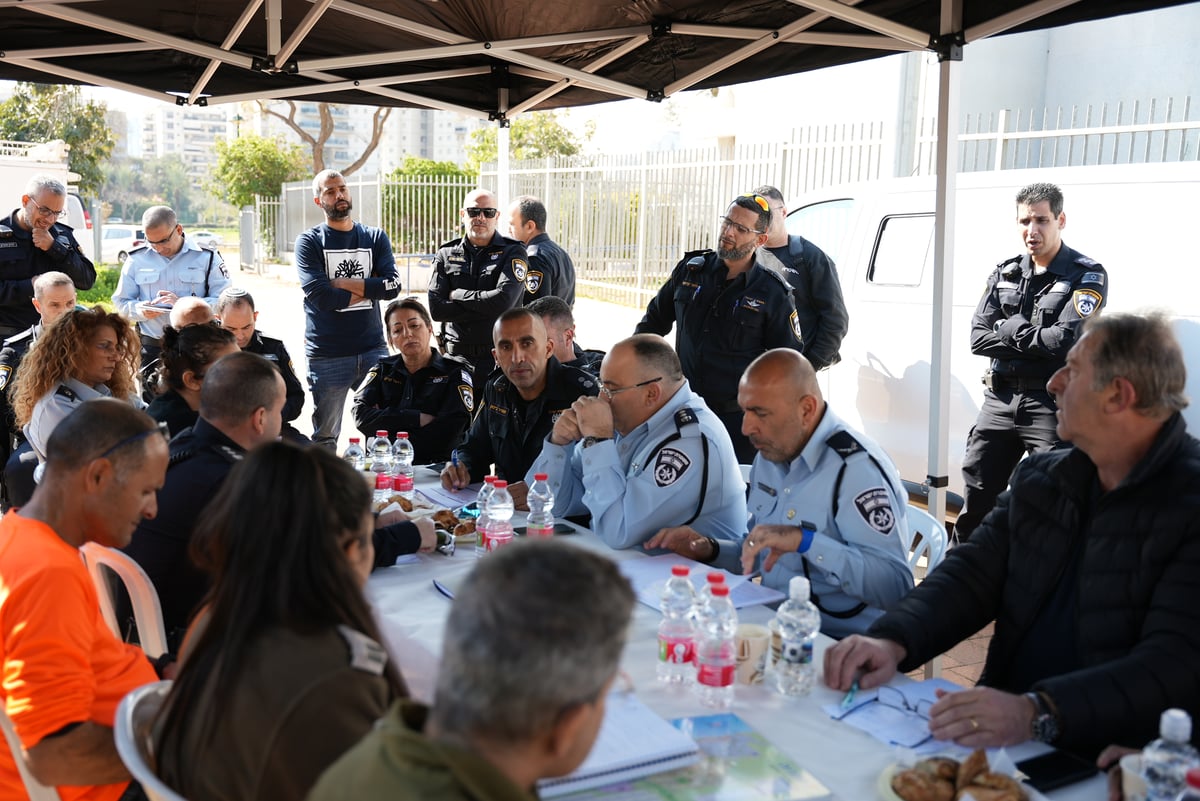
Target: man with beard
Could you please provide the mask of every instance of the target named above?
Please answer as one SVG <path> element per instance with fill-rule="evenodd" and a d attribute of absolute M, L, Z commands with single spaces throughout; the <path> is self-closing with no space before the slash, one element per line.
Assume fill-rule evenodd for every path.
<path fill-rule="evenodd" d="M 342 174 L 329 168 L 317 174 L 313 180 L 314 202 L 325 211 L 326 221 L 299 235 L 295 247 L 296 265 L 304 295 L 306 320 L 305 347 L 308 364 L 308 383 L 314 399 L 313 442 L 332 449 L 336 448 L 348 390 L 358 385 L 379 360 L 387 356 L 378 301 L 394 298 L 399 293 L 400 285 L 389 240 L 383 231 L 351 220 L 352 202 Z"/>
<path fill-rule="evenodd" d="M 757 263 L 756 251 L 766 243 L 772 215 L 768 201 L 757 194 L 736 197 L 718 221 L 718 249 L 687 252 L 649 306 L 635 333 L 654 333 L 665 337 L 677 323 L 676 345 L 686 379 L 728 430 L 740 463 L 749 464 L 757 452 L 741 431 L 742 415 L 737 403 L 738 382 L 751 361 L 767 350 L 783 346 L 800 351 L 803 345 L 800 325 L 789 285 L 779 275 Z"/>

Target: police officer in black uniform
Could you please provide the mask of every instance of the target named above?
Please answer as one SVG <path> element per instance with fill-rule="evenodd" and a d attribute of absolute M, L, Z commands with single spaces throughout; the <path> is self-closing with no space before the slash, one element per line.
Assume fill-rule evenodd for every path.
<path fill-rule="evenodd" d="M 39 175 L 30 180 L 22 197 L 21 207 L 0 221 L 0 338 L 12 337 L 38 322 L 38 314 L 31 303 L 34 294 L 32 279 L 45 272 L 58 271 L 68 275 L 79 290 L 91 289 L 96 279 L 95 267 L 83 253 L 73 234 L 73 228 L 58 221 L 66 213 L 67 189 L 59 180 L 47 175 Z"/>
<path fill-rule="evenodd" d="M 965 503 L 955 525 L 958 541 L 965 541 L 992 507 L 1022 455 L 1050 449 L 1059 441 L 1056 431 L 1056 403 L 1045 387 L 1050 376 L 1062 367 L 1085 319 L 1103 309 L 1108 297 L 1108 278 L 1103 266 L 1063 244 L 1060 234 L 1066 222 L 1062 191 L 1053 184 L 1037 183 L 1024 187 L 1016 197 L 1018 223 L 1027 253 L 999 264 L 989 276 L 987 287 L 972 321 L 972 352 L 992 360 L 984 378 L 984 403 L 969 435 L 963 465 Z"/>
<path fill-rule="evenodd" d="M 504 312 L 495 325 L 495 351 L 499 369 L 487 384 L 479 411 L 463 443 L 456 451 L 458 465 L 448 463 L 442 473 L 442 484 L 448 488 L 460 488 L 484 478 L 489 464 L 495 463 L 498 477 L 509 481 L 516 505 L 522 509 L 527 488 L 521 483 L 539 453 L 556 420 L 580 396 L 596 396 L 599 390 L 596 380 L 583 371 L 562 365 L 553 357 L 542 319 L 524 307 Z"/>
<path fill-rule="evenodd" d="M 431 346 L 432 322 L 428 313 L 418 300 L 410 297 L 390 302 L 383 316 L 389 344 L 399 353 L 383 359 L 369 373 L 356 393 L 353 403 L 354 423 L 364 435 L 371 436 L 378 430 L 386 430 L 391 434 L 401 431 L 407 432 L 414 449 L 415 464 L 426 464 L 449 459 L 451 450 L 460 440 L 474 411 L 472 364 L 463 358 L 441 354 Z"/>
<path fill-rule="evenodd" d="M 283 427 L 281 435 L 284 439 L 303 445 L 311 443 L 309 438 L 293 427 L 292 422 L 299 417 L 305 403 L 305 390 L 295 373 L 290 354 L 282 341 L 262 334 L 256 327 L 258 315 L 252 295 L 244 289 L 230 286 L 219 294 L 214 314 L 220 321 L 221 326 L 234 334 L 237 343 L 242 350 L 260 355 L 275 364 L 283 378 L 286 390 L 286 400 L 282 411 Z"/>
<path fill-rule="evenodd" d="M 575 268 L 568 254 L 546 234 L 547 210 L 542 202 L 535 197 L 526 195 L 519 197 L 511 203 L 506 213 L 510 237 L 522 241 L 526 247 L 529 267 L 525 281 L 525 292 L 521 305 L 527 305 L 540 298 L 553 296 L 561 299 L 571 308 L 575 300 Z"/>
<path fill-rule="evenodd" d="M 432 275 L 428 291 L 429 309 L 434 320 L 442 322 L 441 345 L 444 352 L 465 358 L 474 365 L 474 395 L 482 396 L 482 387 L 495 365 L 491 352 L 493 324 L 503 312 L 520 304 L 528 271 L 526 249 L 522 243 L 496 234 L 499 213 L 495 196 L 487 190 L 477 189 L 467 195 L 460 213 L 467 233 L 463 238 L 444 244 L 435 255 Z"/>
<path fill-rule="evenodd" d="M 575 340 L 575 323 L 571 307 L 562 299 L 552 294 L 537 299 L 527 304 L 527 308 L 540 316 L 547 329 L 547 334 L 554 346 L 554 354 L 562 364 L 580 369 L 597 378 L 603 360 L 606 355 L 605 351 L 581 348 Z"/>
<path fill-rule="evenodd" d="M 771 218 L 768 201 L 759 195 L 741 195 L 731 203 L 720 221 L 718 251 L 688 251 L 650 304 L 635 333 L 654 333 L 664 336 L 677 324 L 676 344 L 685 376 L 692 387 L 726 426 L 741 464 L 751 464 L 757 451 L 741 433 L 742 415 L 736 401 L 738 382 L 752 360 L 766 351 L 780 346 L 803 351 L 802 336 L 789 285 L 780 276 L 756 263 L 756 250 L 765 243 Z"/>

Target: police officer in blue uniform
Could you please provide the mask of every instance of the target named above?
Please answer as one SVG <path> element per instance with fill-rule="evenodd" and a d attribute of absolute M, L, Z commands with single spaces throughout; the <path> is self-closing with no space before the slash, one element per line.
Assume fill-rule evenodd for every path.
<path fill-rule="evenodd" d="M 676 344 L 686 379 L 726 427 L 741 463 L 750 463 L 755 451 L 740 431 L 741 415 L 736 399 L 738 381 L 749 363 L 764 351 L 776 347 L 804 348 L 800 326 L 788 284 L 778 275 L 756 263 L 756 250 L 765 243 L 771 218 L 768 201 L 758 195 L 743 195 L 734 200 L 720 219 L 718 250 L 687 252 L 651 303 L 635 332 L 668 335 L 673 325 L 678 327 Z"/>
<path fill-rule="evenodd" d="M 526 248 L 522 243 L 499 235 L 496 231 L 499 212 L 496 198 L 490 191 L 479 189 L 467 194 L 460 215 L 467 232 L 463 238 L 444 244 L 435 255 L 432 275 L 428 291 L 429 309 L 433 319 L 443 324 L 439 340 L 444 353 L 465 358 L 473 364 L 474 393 L 477 398 L 483 396 L 483 386 L 495 365 L 491 351 L 493 325 L 503 312 L 520 304 L 528 271 Z"/>
<path fill-rule="evenodd" d="M 554 357 L 541 318 L 523 307 L 506 311 L 495 323 L 495 356 L 499 369 L 487 384 L 478 413 L 456 455 L 457 463 L 447 463 L 442 473 L 443 487 L 457 489 L 483 479 L 490 464 L 495 463 L 498 477 L 507 480 L 516 505 L 523 509 L 527 486 L 522 480 L 540 452 L 557 419 L 581 396 L 595 396 L 598 391 L 596 380 L 583 371 L 561 365 Z"/>
<path fill-rule="evenodd" d="M 38 314 L 31 303 L 34 295 L 33 278 L 48 271 L 59 271 L 69 276 L 77 289 L 86 290 L 93 286 L 96 278 L 95 266 L 83 253 L 73 234 L 73 228 L 58 221 L 66 213 L 67 191 L 62 182 L 50 176 L 40 175 L 30 179 L 21 200 L 21 206 L 0 222 L 0 338 L 12 337 L 38 323 Z"/>
<path fill-rule="evenodd" d="M 353 404 L 354 423 L 364 435 L 371 436 L 378 430 L 386 430 L 391 434 L 402 431 L 407 432 L 414 451 L 415 464 L 427 464 L 448 459 L 470 421 L 474 408 L 472 365 L 466 359 L 442 354 L 431 346 L 432 322 L 428 313 L 415 297 L 391 302 L 385 312 L 384 319 L 389 343 L 398 353 L 383 359 L 370 372 L 356 393 Z"/>
<path fill-rule="evenodd" d="M 591 513 L 591 527 L 611 548 L 622 549 L 641 545 L 664 526 L 690 525 L 716 543 L 717 539 L 737 541 L 744 535 L 746 515 L 745 496 L 737 459 L 725 428 L 684 379 L 678 356 L 660 336 L 646 334 L 634 336 L 616 344 L 601 364 L 600 396 L 580 398 L 559 418 L 525 481 L 537 473 L 546 473 L 555 496 L 555 517 Z"/>
<path fill-rule="evenodd" d="M 1026 252 L 998 265 L 988 278 L 987 288 L 972 319 L 971 352 L 991 359 L 984 377 L 984 401 L 968 439 L 963 464 L 965 502 L 954 526 L 958 541 L 966 541 L 982 519 L 992 509 L 1022 454 L 1048 450 L 1057 444 L 1057 405 L 1045 386 L 1052 374 L 1062 367 L 1085 319 L 1104 308 L 1108 297 L 1108 278 L 1103 266 L 1063 244 L 1060 233 L 1066 222 L 1061 189 L 1051 183 L 1035 183 L 1023 188 L 1016 197 L 1017 217 Z"/>
<path fill-rule="evenodd" d="M 786 593 L 792 576 L 805 575 L 810 579 L 812 599 L 822 614 L 821 632 L 837 638 L 861 631 L 913 589 L 913 576 L 907 562 L 909 536 L 906 518 L 906 494 L 896 469 L 881 447 L 842 422 L 823 400 L 813 367 L 803 356 L 789 349 L 777 349 L 752 362 L 740 384 L 738 399 L 745 412 L 745 429 L 758 452 L 750 471 L 750 532 L 742 543 L 741 568 L 749 573 L 764 547 L 771 550 L 762 564 L 763 584 Z M 696 540 L 687 533 L 666 532 L 663 538 L 677 545 Z M 698 544 L 697 556 L 706 556 L 704 544 Z"/>
<path fill-rule="evenodd" d="M 231 283 L 222 258 L 214 249 L 202 247 L 187 239 L 174 211 L 168 206 L 153 206 L 144 213 L 142 223 L 147 242 L 144 246 L 134 249 L 123 266 L 112 300 L 118 312 L 137 324 L 141 339 L 143 376 L 148 378 L 156 367 L 160 352 L 163 329 L 168 323 L 170 310 L 178 298 L 192 296 L 201 298 L 210 306 L 215 306 L 218 296 Z"/>
<path fill-rule="evenodd" d="M 519 197 L 511 203 L 506 213 L 510 237 L 523 242 L 526 247 L 528 259 L 528 269 L 525 281 L 525 292 L 520 305 L 527 305 L 540 298 L 553 296 L 561 299 L 571 308 L 575 301 L 575 268 L 569 255 L 546 234 L 547 211 L 543 203 L 535 197 L 526 195 Z"/>

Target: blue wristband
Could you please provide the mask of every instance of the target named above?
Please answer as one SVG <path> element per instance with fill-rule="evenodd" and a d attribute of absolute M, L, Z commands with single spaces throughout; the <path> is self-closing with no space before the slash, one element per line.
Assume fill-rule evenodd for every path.
<path fill-rule="evenodd" d="M 801 521 L 800 527 L 802 534 L 802 540 L 796 552 L 802 554 L 809 550 L 815 538 L 816 528 L 813 523 L 806 521 Z"/>

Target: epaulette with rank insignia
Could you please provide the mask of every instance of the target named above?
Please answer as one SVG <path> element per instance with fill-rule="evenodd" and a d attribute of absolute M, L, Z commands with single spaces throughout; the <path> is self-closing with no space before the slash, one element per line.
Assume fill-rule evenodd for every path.
<path fill-rule="evenodd" d="M 710 249 L 702 249 L 698 250 L 685 252 L 681 261 L 691 271 L 699 270 L 705 265 L 708 255 L 714 252 Z"/>
<path fill-rule="evenodd" d="M 56 395 L 60 395 L 72 401 L 77 400 L 77 394 L 67 386 L 63 385 L 59 385 L 56 391 Z"/>

